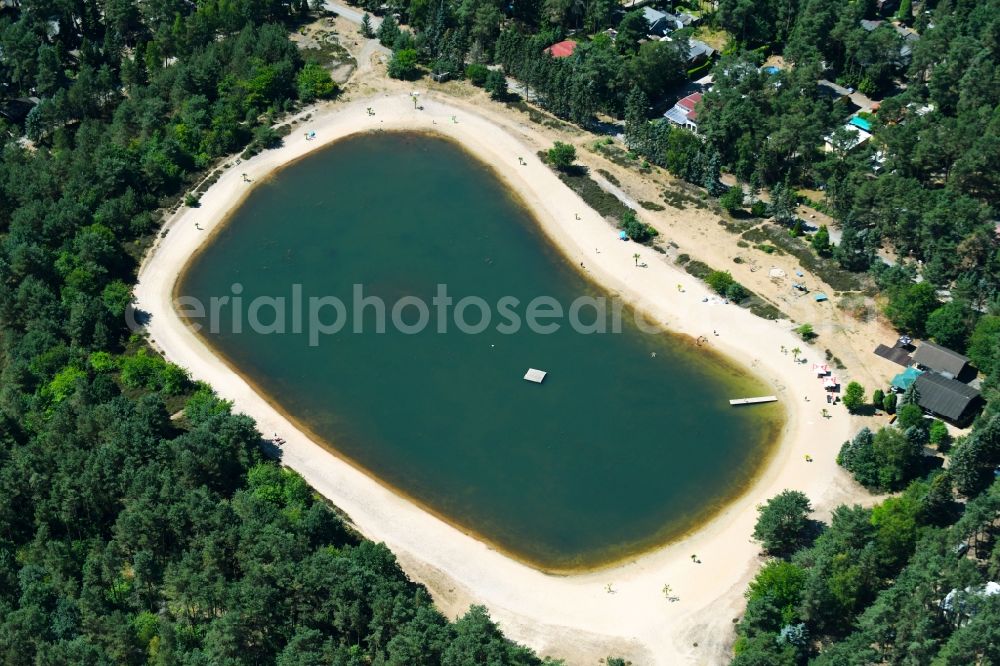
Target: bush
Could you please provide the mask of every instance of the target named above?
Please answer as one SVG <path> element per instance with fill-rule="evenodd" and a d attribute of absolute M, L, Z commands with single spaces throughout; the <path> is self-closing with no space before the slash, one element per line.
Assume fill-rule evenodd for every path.
<path fill-rule="evenodd" d="M 721 295 L 725 295 L 728 289 L 736 282 L 728 271 L 713 270 L 705 278 L 705 282 L 715 291 Z"/>
<path fill-rule="evenodd" d="M 621 221 L 620 226 L 633 241 L 643 243 L 648 241 L 659 234 L 654 228 L 640 221 L 633 210 L 629 210 L 624 213 Z"/>
<path fill-rule="evenodd" d="M 415 78 L 419 72 L 418 65 L 418 55 L 416 50 L 408 48 L 395 51 L 388 66 L 388 73 L 391 78 L 403 80 L 409 80 Z"/>
<path fill-rule="evenodd" d="M 191 208 L 196 208 L 200 206 L 200 201 L 198 195 L 193 193 L 186 193 L 184 199 L 184 205 Z"/>
<path fill-rule="evenodd" d="M 888 393 L 884 398 L 882 402 L 882 406 L 885 411 L 890 414 L 895 413 L 897 402 L 897 395 L 894 393 Z"/>
<path fill-rule="evenodd" d="M 874 389 L 872 396 L 872 404 L 878 407 L 882 407 L 883 403 L 885 399 L 885 393 L 880 389 Z"/>
<path fill-rule="evenodd" d="M 951 441 L 951 437 L 947 427 L 941 420 L 935 420 L 930 424 L 929 431 L 929 441 L 940 449 L 947 448 Z"/>
<path fill-rule="evenodd" d="M 750 210 L 751 214 L 755 217 L 761 218 L 766 216 L 767 210 L 767 206 L 763 201 L 757 200 L 751 205 Z"/>
<path fill-rule="evenodd" d="M 804 340 L 808 342 L 817 337 L 817 335 L 814 331 L 812 325 L 807 323 L 805 323 L 794 329 L 794 332 L 798 334 Z"/>
<path fill-rule="evenodd" d="M 489 75 L 490 71 L 486 66 L 478 63 L 469 64 L 465 71 L 466 78 L 474 85 L 481 88 L 486 82 Z"/>
<path fill-rule="evenodd" d="M 918 405 L 912 404 L 907 404 L 898 410 L 897 424 L 904 431 L 912 427 L 918 427 L 923 428 L 925 423 L 922 410 Z"/>
<path fill-rule="evenodd" d="M 739 303 L 749 297 L 750 293 L 748 290 L 739 283 L 734 281 L 727 288 L 725 292 L 726 298 L 735 303 Z"/>
<path fill-rule="evenodd" d="M 311 63 L 305 65 L 296 76 L 296 88 L 300 100 L 307 103 L 319 99 L 327 99 L 334 96 L 337 90 L 337 86 L 332 79 L 329 72 L 323 67 L 317 64 Z"/>
<path fill-rule="evenodd" d="M 556 141 L 552 148 L 548 150 L 547 155 L 548 161 L 555 167 L 560 170 L 566 171 L 571 168 L 576 159 L 576 150 L 573 145 Z"/>
<path fill-rule="evenodd" d="M 863 386 L 857 382 L 853 381 L 847 385 L 843 398 L 843 403 L 850 413 L 854 413 L 864 402 L 864 398 L 865 392 Z"/>
<path fill-rule="evenodd" d="M 737 184 L 736 186 L 730 188 L 720 197 L 719 202 L 724 209 L 731 213 L 742 208 L 744 197 L 744 193 L 741 185 Z"/>

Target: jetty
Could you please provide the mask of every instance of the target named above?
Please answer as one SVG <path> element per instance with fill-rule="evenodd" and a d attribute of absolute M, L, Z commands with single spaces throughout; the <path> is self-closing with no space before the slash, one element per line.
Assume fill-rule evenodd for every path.
<path fill-rule="evenodd" d="M 542 383 L 547 373 L 544 371 L 532 368 L 530 368 L 524 376 L 524 379 L 536 383 Z"/>
<path fill-rule="evenodd" d="M 742 405 L 766 403 L 777 401 L 778 397 L 772 395 L 770 396 L 754 397 L 733 399 L 729 400 L 730 405 L 735 406 Z"/>

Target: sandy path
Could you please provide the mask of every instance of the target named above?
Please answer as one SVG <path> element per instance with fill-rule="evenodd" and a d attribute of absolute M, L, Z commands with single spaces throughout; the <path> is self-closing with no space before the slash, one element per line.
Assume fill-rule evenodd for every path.
<path fill-rule="evenodd" d="M 838 503 L 863 497 L 833 461 L 840 444 L 852 431 L 851 419 L 841 407 L 827 420 L 820 416 L 825 394 L 806 364 L 796 364 L 778 348 L 807 347 L 791 333 L 789 322 L 766 322 L 737 307 L 702 301 L 707 289 L 650 249 L 619 241 L 614 230 L 556 178 L 519 139 L 471 111 L 449 106 L 424 94 L 424 111 L 415 111 L 409 96 L 396 94 L 335 105 L 297 126 L 280 149 L 268 151 L 229 170 L 202 196 L 200 209 L 184 209 L 171 220 L 141 269 L 136 295 L 138 307 L 150 313 L 149 336 L 170 360 L 185 367 L 255 419 L 262 433 L 279 432 L 286 440 L 282 461 L 303 475 L 310 484 L 348 514 L 365 536 L 388 544 L 410 575 L 427 585 L 444 611 L 454 616 L 471 602 L 485 604 L 511 637 L 572 663 L 592 663 L 609 654 L 621 654 L 639 663 L 720 663 L 732 637 L 732 620 L 740 611 L 744 586 L 760 561 L 758 547 L 750 541 L 756 505 L 787 487 L 806 491 L 822 515 Z M 541 225 L 574 265 L 583 263 L 596 280 L 679 332 L 708 338 L 719 350 L 756 369 L 788 407 L 789 417 L 781 447 L 751 490 L 699 531 L 682 541 L 605 570 L 569 576 L 547 575 L 511 559 L 427 513 L 313 443 L 220 361 L 180 320 L 171 306 L 171 291 L 180 269 L 213 228 L 250 190 L 240 173 L 259 181 L 285 163 L 346 135 L 379 128 L 433 130 L 458 140 L 497 171 L 534 211 Z M 649 267 L 637 269 L 631 256 L 637 250 Z M 666 601 L 662 589 L 668 583 L 679 601 Z M 305 141 L 304 132 L 316 131 L 317 140 Z M 693 564 L 690 555 L 697 554 L 703 563 Z M 364 111 L 373 106 L 374 118 Z"/>

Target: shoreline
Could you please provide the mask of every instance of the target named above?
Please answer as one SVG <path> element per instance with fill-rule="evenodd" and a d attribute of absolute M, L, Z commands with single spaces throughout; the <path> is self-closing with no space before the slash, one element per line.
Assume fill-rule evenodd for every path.
<path fill-rule="evenodd" d="M 817 415 L 824 391 L 804 364 L 796 364 L 777 349 L 803 343 L 792 335 L 790 323 L 763 321 L 743 309 L 700 302 L 708 288 L 645 246 L 620 242 L 607 223 L 573 194 L 512 132 L 466 109 L 423 97 L 424 111 L 414 110 L 410 96 L 401 94 L 330 105 L 295 127 L 283 147 L 262 153 L 239 166 L 255 181 L 262 181 L 287 164 L 352 133 L 379 130 L 431 131 L 454 141 L 493 171 L 531 213 L 552 244 L 573 264 L 586 263 L 586 278 L 610 293 L 618 295 L 674 333 L 694 337 L 719 329 L 713 351 L 752 376 L 759 376 L 786 401 L 784 429 L 756 477 L 701 524 L 662 545 L 626 557 L 607 567 L 566 574 L 548 574 L 514 559 L 436 517 L 317 444 L 184 325 L 171 303 L 176 280 L 215 230 L 219 229 L 251 190 L 232 166 L 202 196 L 200 209 L 183 209 L 171 218 L 142 263 L 135 293 L 137 305 L 152 315 L 148 328 L 151 340 L 171 360 L 212 385 L 219 395 L 256 419 L 260 430 L 284 435 L 283 461 L 349 516 L 363 535 L 387 543 L 410 575 L 427 586 L 445 614 L 462 613 L 469 602 L 484 603 L 511 638 L 573 661 L 573 650 L 591 650 L 659 663 L 714 660 L 731 638 L 731 618 L 740 612 L 743 587 L 759 562 L 759 548 L 748 541 L 756 515 L 755 505 L 787 487 L 806 491 L 820 514 L 857 491 L 833 462 L 840 444 L 851 432 L 851 418 L 838 408 L 828 420 Z M 815 396 L 813 420 L 791 403 L 801 395 Z M 634 270 L 631 254 L 639 251 L 650 267 Z M 669 584 L 680 601 L 670 604 L 661 590 Z M 305 141 L 302 131 L 317 131 L 315 141 Z M 697 553 L 703 564 L 692 564 L 690 554 Z M 376 109 L 373 118 L 364 112 L 365 105 Z"/>
<path fill-rule="evenodd" d="M 688 537 L 750 491 L 775 456 L 787 432 L 788 410 L 779 404 L 780 414 L 760 419 L 761 433 L 758 443 L 763 460 L 757 462 L 752 474 L 733 482 L 726 490 L 710 498 L 694 517 L 680 517 L 643 539 L 594 551 L 595 556 L 572 564 L 547 564 L 503 545 L 498 540 L 459 521 L 368 469 L 364 464 L 341 451 L 331 439 L 322 435 L 283 406 L 248 373 L 243 370 L 202 332 L 193 331 L 200 342 L 282 416 L 314 443 L 383 487 L 468 536 L 520 563 L 548 575 L 569 576 L 608 570 Z M 700 353 L 699 363 L 714 366 L 712 372 L 725 377 L 724 381 L 754 382 L 761 385 L 761 390 L 772 391 L 772 382 L 715 349 L 699 346 L 690 336 L 658 326 L 671 341 L 686 347 L 686 353 Z M 401 134 L 417 134 L 447 141 L 481 164 L 503 184 L 505 191 L 532 221 L 541 237 L 539 241 L 561 259 L 565 256 L 549 233 L 539 227 L 530 207 L 494 166 L 483 162 L 456 139 L 432 130 L 409 130 L 395 129 L 389 131 Z M 181 294 L 182 282 L 192 264 L 228 224 L 254 191 L 254 187 L 248 187 L 235 206 L 222 215 L 177 273 L 170 293 L 175 303 Z M 611 296 L 591 275 L 574 264 L 567 264 L 589 288 L 605 296 Z M 257 182 L 266 183 L 284 170 L 313 154 L 309 152 L 298 156 L 276 167 Z M 322 145 L 319 150 L 328 149 L 355 134 L 340 137 Z M 181 322 L 190 321 L 180 314 Z M 609 232 L 616 233 L 610 224 Z M 643 316 L 633 311 L 632 316 Z"/>

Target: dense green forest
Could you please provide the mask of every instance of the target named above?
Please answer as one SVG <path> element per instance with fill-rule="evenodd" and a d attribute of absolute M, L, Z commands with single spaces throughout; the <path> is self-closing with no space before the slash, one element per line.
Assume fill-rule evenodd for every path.
<path fill-rule="evenodd" d="M 540 664 L 538 657 L 505 639 L 481 607 L 450 623 L 434 608 L 425 590 L 407 579 L 386 547 L 358 539 L 297 475 L 263 458 L 255 425 L 130 335 L 123 318 L 140 252 L 159 225 L 159 211 L 220 156 L 281 141 L 269 124 L 283 112 L 334 90 L 326 72 L 304 61 L 288 38 L 288 28 L 306 9 L 305 4 L 274 2 L 35 2 L 26 0 L 0 10 L 0 87 L 7 119 L 0 126 L 4 142 L 0 172 L 0 629 L 0 659 L 6 664 L 450 664 Z M 13 99 L 38 97 L 40 101 L 23 120 L 10 111 Z"/>

